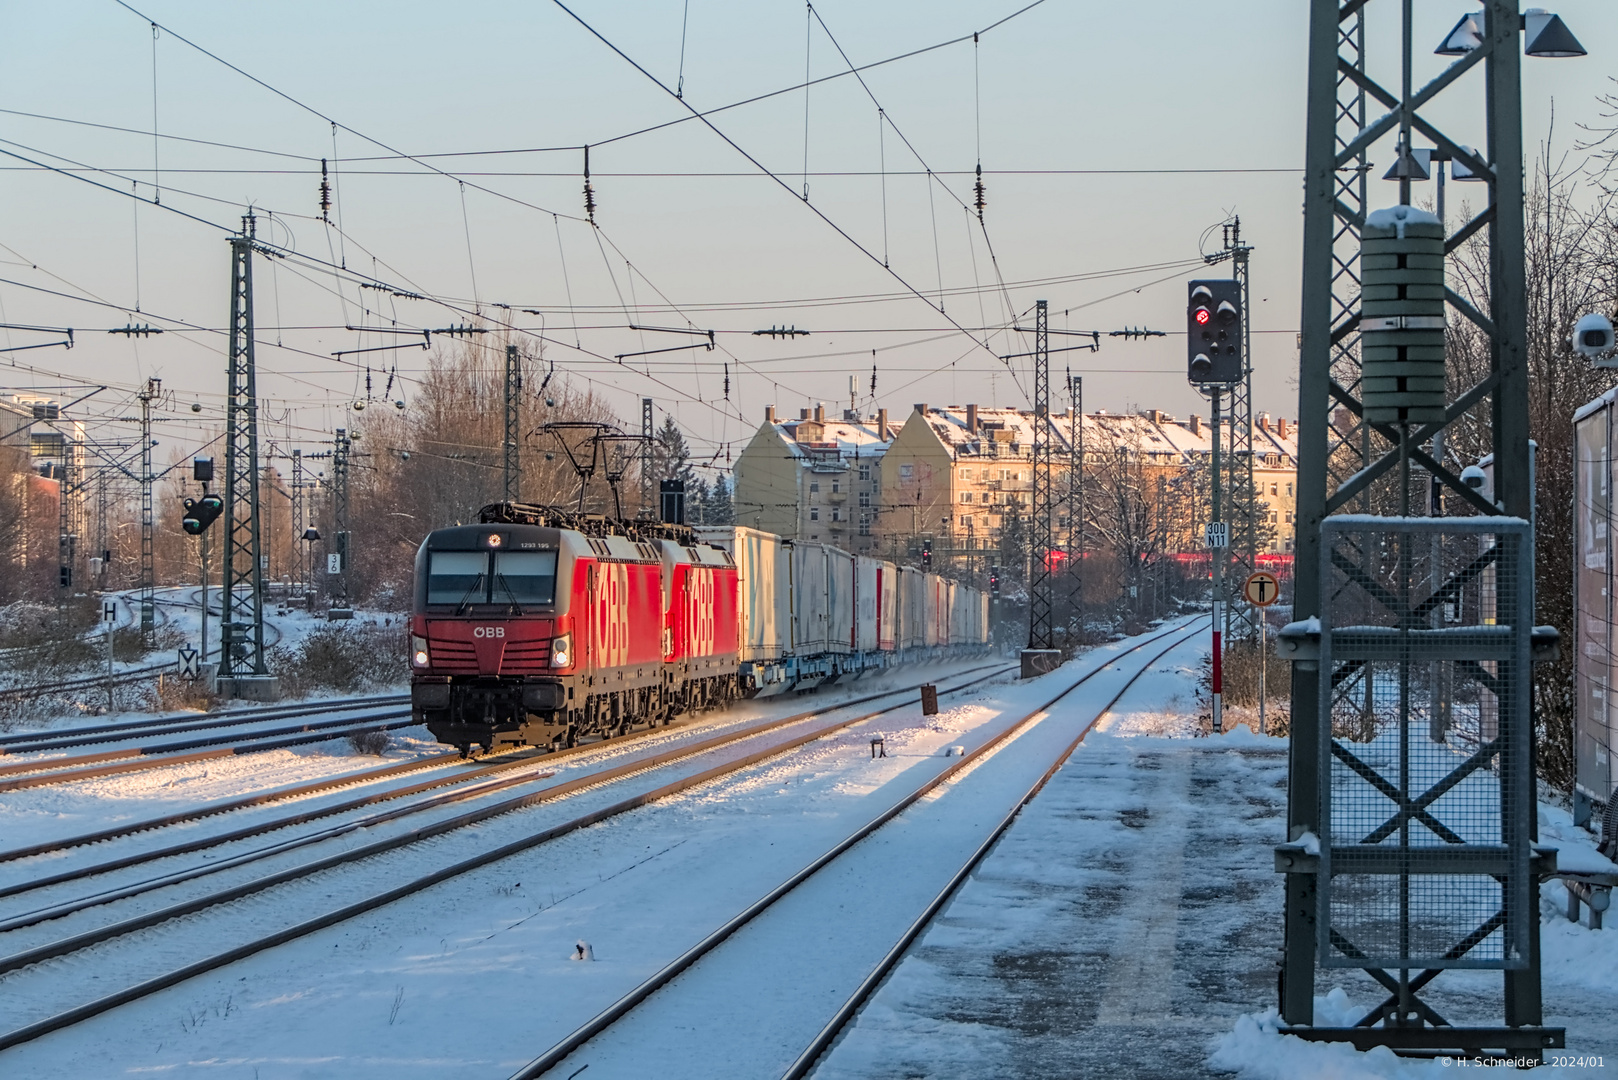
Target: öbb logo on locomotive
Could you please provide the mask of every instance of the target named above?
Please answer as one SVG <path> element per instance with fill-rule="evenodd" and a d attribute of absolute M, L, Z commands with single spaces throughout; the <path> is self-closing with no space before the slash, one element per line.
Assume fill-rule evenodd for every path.
<path fill-rule="evenodd" d="M 803 691 L 914 661 L 987 649 L 987 594 L 932 573 L 740 526 L 696 527 L 572 514 L 546 507 L 501 503 L 482 508 L 479 524 L 438 529 L 427 535 L 416 555 L 411 633 L 412 712 L 439 740 L 463 750 L 527 745 L 554 749 L 668 722 L 678 714 L 722 705 L 737 698 Z"/>

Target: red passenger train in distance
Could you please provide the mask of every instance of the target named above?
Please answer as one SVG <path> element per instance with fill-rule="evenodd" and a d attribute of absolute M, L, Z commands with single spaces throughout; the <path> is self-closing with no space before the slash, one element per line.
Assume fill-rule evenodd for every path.
<path fill-rule="evenodd" d="M 462 749 L 530 745 L 554 749 L 668 722 L 676 715 L 747 697 L 810 689 L 912 660 L 987 649 L 987 596 L 934 575 L 742 527 L 703 528 L 575 514 L 549 507 L 497 502 L 481 509 L 480 523 L 430 532 L 417 553 L 410 644 L 413 714 L 438 740 Z"/>

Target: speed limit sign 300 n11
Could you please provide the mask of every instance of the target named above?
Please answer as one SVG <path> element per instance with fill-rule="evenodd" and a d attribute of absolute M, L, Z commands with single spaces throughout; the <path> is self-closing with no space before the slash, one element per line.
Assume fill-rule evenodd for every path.
<path fill-rule="evenodd" d="M 1278 579 L 1272 574 L 1260 571 L 1252 574 L 1246 579 L 1243 588 L 1243 595 L 1248 602 L 1258 607 L 1266 607 L 1272 604 L 1278 599 L 1279 591 Z"/>

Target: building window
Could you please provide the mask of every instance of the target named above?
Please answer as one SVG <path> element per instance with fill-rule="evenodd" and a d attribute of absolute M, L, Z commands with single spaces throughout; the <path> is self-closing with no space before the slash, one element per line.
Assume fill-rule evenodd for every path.
<path fill-rule="evenodd" d="M 963 480 L 971 480 L 973 475 L 971 468 L 962 468 L 960 471 L 960 478 Z"/>
<path fill-rule="evenodd" d="M 810 484 L 810 493 L 818 493 L 820 490 L 820 485 L 818 481 L 812 481 Z"/>
<path fill-rule="evenodd" d="M 968 491 L 960 493 L 960 503 L 967 504 L 973 502 L 972 493 Z"/>
<path fill-rule="evenodd" d="M 871 477 L 870 465 L 863 464 L 859 466 L 858 476 L 861 481 L 869 481 Z"/>
<path fill-rule="evenodd" d="M 970 515 L 962 515 L 960 519 L 960 523 L 962 527 L 969 527 L 973 521 Z"/>
<path fill-rule="evenodd" d="M 1286 523 L 1290 524 L 1293 523 L 1293 514 L 1289 511 L 1285 516 Z"/>
<path fill-rule="evenodd" d="M 1270 492 L 1271 496 L 1278 496 L 1278 485 L 1273 482 L 1270 486 Z"/>
<path fill-rule="evenodd" d="M 1289 482 L 1286 485 L 1286 494 L 1289 498 L 1293 496 L 1293 484 Z"/>
<path fill-rule="evenodd" d="M 832 515 L 831 520 L 835 522 L 843 520 L 841 518 L 840 508 L 834 507 L 832 510 Z"/>
<path fill-rule="evenodd" d="M 858 530 L 860 536 L 870 536 L 870 524 L 868 518 L 862 516 L 859 523 Z"/>
<path fill-rule="evenodd" d="M 870 494 L 867 492 L 860 492 L 858 498 L 858 504 L 861 508 L 870 506 Z"/>
<path fill-rule="evenodd" d="M 913 473 L 913 466 L 910 464 L 901 464 L 899 468 L 899 478 L 903 481 L 912 479 Z"/>
<path fill-rule="evenodd" d="M 840 480 L 832 480 L 832 493 L 840 493 Z"/>
<path fill-rule="evenodd" d="M 809 516 L 811 521 L 819 521 L 819 507 L 811 507 Z"/>

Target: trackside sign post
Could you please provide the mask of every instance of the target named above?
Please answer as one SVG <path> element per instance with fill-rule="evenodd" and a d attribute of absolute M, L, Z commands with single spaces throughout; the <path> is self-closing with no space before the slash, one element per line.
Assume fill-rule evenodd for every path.
<path fill-rule="evenodd" d="M 1261 609 L 1266 608 L 1276 602 L 1279 596 L 1279 581 L 1274 575 L 1267 572 L 1260 571 L 1252 574 L 1246 579 L 1243 588 L 1243 596 L 1251 604 Z M 1266 629 L 1259 648 L 1260 672 L 1258 696 L 1259 702 L 1259 734 L 1266 734 L 1266 688 L 1268 644 Z M 1268 626 L 1261 617 L 1258 624 L 1262 628 Z"/>

